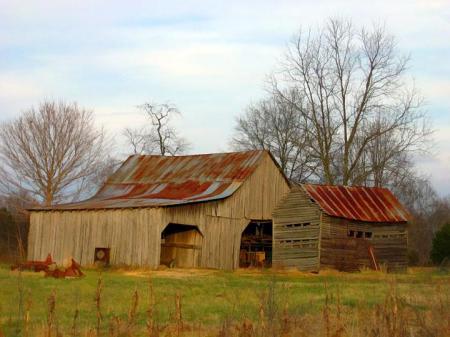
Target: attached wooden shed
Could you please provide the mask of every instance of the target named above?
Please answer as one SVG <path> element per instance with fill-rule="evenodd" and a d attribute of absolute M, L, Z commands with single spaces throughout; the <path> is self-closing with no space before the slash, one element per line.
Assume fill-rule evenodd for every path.
<path fill-rule="evenodd" d="M 162 263 L 183 267 L 200 267 L 224 269 L 235 269 L 242 263 L 253 262 L 256 253 L 262 254 L 265 263 L 270 263 L 272 246 L 272 212 L 279 202 L 290 190 L 289 183 L 268 151 L 250 151 L 244 152 L 169 157 L 136 155 L 129 157 L 107 181 L 94 197 L 83 202 L 31 209 L 28 258 L 32 260 L 44 259 L 50 252 L 57 263 L 70 256 L 84 265 L 91 265 L 97 260 L 111 263 L 156 268 Z"/>
<path fill-rule="evenodd" d="M 377 268 L 384 264 L 388 270 L 401 270 L 407 267 L 407 222 L 410 216 L 406 210 L 389 190 L 384 188 L 354 187 L 315 185 L 300 185 L 293 187 L 290 193 L 282 200 L 273 213 L 273 265 L 295 267 L 304 271 L 318 271 L 322 268 L 331 268 L 347 271 L 355 271 L 364 267 Z"/>

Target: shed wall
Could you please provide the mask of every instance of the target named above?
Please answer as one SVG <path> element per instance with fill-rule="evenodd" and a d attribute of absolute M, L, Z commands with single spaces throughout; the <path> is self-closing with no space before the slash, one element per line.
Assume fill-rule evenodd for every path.
<path fill-rule="evenodd" d="M 317 205 L 311 201 L 307 194 L 299 187 L 294 187 L 289 195 L 282 200 L 273 213 L 273 258 L 272 262 L 274 266 L 281 266 L 296 267 L 301 270 L 306 271 L 319 271 L 319 259 L 320 215 L 321 212 Z"/>
<path fill-rule="evenodd" d="M 371 245 L 374 249 L 375 257 L 378 263 L 386 265 L 388 270 L 402 270 L 407 268 L 407 232 L 405 223 L 376 223 L 355 221 L 332 217 L 323 213 L 322 220 L 321 245 L 321 266 L 341 269 L 346 270 L 357 270 L 363 267 L 371 267 L 373 264 L 370 259 L 367 246 Z M 357 238 L 348 238 L 348 231 L 371 233 L 371 238 L 367 239 Z"/>
<path fill-rule="evenodd" d="M 280 203 L 273 212 L 273 265 L 296 267 L 301 270 L 308 271 L 316 271 L 322 268 L 333 268 L 348 271 L 356 271 L 363 267 L 373 267 L 373 262 L 369 253 L 369 246 L 373 247 L 375 257 L 378 264 L 385 265 L 388 270 L 404 270 L 407 266 L 407 234 L 406 223 L 380 223 L 356 221 L 333 217 L 326 214 L 310 198 L 302 188 L 295 186 L 291 191 Z M 349 231 L 371 233 L 371 238 L 352 238 L 348 236 Z"/>

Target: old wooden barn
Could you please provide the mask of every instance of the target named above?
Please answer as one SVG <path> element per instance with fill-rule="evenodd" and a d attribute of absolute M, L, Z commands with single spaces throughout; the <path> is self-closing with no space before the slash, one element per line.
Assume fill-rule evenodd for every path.
<path fill-rule="evenodd" d="M 273 265 L 296 267 L 305 271 L 318 271 L 322 268 L 332 268 L 348 271 L 354 271 L 364 267 L 377 268 L 384 264 L 388 270 L 399 270 L 407 267 L 407 222 L 410 215 L 389 190 L 382 188 L 354 187 L 313 185 L 301 185 L 293 187 L 291 192 L 281 201 L 274 211 L 273 220 Z"/>
<path fill-rule="evenodd" d="M 90 265 L 97 261 L 104 263 L 157 267 L 162 263 L 183 267 L 200 267 L 228 269 L 255 264 L 270 264 L 272 252 L 272 211 L 279 202 L 290 190 L 288 182 L 270 154 L 265 151 L 243 152 L 169 157 L 136 155 L 128 158 L 92 199 L 76 203 L 60 205 L 48 208 L 42 207 L 31 210 L 28 255 L 29 260 L 42 260 L 50 253 L 58 263 L 71 256 L 83 265 Z"/>

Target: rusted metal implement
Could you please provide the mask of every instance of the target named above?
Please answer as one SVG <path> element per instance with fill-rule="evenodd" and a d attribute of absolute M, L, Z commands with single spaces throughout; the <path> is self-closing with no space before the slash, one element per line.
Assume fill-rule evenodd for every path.
<path fill-rule="evenodd" d="M 21 263 L 16 264 L 12 266 L 11 265 L 11 270 L 28 270 L 38 272 L 47 270 L 50 265 L 54 264 L 54 263 L 50 254 L 48 254 L 46 259 L 43 261 L 28 261 Z"/>
<path fill-rule="evenodd" d="M 44 261 L 28 261 L 14 265 L 10 268 L 13 270 L 30 270 L 35 272 L 39 272 L 43 271 L 46 277 L 63 278 L 81 277 L 85 275 L 82 272 L 79 264 L 71 257 L 68 267 L 58 267 L 49 253 Z"/>
<path fill-rule="evenodd" d="M 45 272 L 46 277 L 63 278 L 71 278 L 80 277 L 84 276 L 84 272 L 83 274 L 80 267 L 80 265 L 72 258 L 71 257 L 69 266 L 65 267 L 59 267 L 55 264 L 50 266 L 49 267 Z"/>

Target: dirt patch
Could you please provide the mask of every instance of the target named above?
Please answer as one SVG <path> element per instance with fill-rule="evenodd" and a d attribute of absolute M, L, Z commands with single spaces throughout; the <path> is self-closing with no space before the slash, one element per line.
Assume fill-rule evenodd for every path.
<path fill-rule="evenodd" d="M 313 277 L 319 275 L 311 272 L 304 272 L 300 271 L 296 268 L 283 268 L 271 269 L 249 268 L 240 268 L 233 272 L 236 274 L 242 276 L 253 276 L 258 277 L 262 275 L 272 275 L 285 276 L 308 277 Z"/>
<path fill-rule="evenodd" d="M 181 278 L 198 277 L 209 276 L 217 274 L 218 270 L 198 269 L 171 268 L 173 269 L 153 270 L 138 270 L 124 271 L 123 275 L 135 277 L 152 277 L 173 278 Z"/>
<path fill-rule="evenodd" d="M 339 277 L 344 278 L 348 277 L 353 279 L 368 280 L 381 280 L 389 278 L 390 274 L 384 272 L 368 270 L 364 270 L 360 272 L 351 273 L 341 272 L 331 269 L 326 269 L 322 270 L 318 273 L 306 272 L 302 272 L 295 268 L 272 269 L 250 268 L 241 268 L 231 272 L 236 276 L 259 277 L 263 275 L 274 275 L 301 278 L 334 277 Z M 180 268 L 170 268 L 161 266 L 159 270 L 122 268 L 114 269 L 113 271 L 127 276 L 144 278 L 146 277 L 175 278 L 181 279 L 182 278 L 213 276 L 223 273 L 223 271 L 212 269 Z M 405 274 L 399 274 L 399 276 L 410 274 L 414 274 L 421 271 L 426 268 L 418 269 L 416 270 L 411 270 Z"/>

